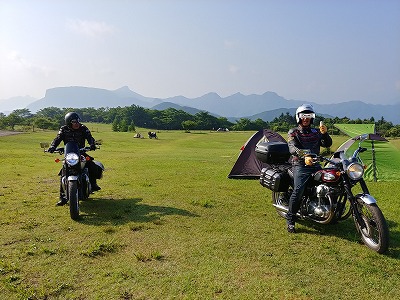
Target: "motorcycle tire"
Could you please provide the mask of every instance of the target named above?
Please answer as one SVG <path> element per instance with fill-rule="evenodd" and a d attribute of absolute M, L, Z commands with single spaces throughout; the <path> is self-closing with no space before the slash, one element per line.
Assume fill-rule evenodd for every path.
<path fill-rule="evenodd" d="M 80 219 L 79 218 L 79 204 L 78 189 L 78 185 L 77 181 L 69 181 L 68 184 L 68 191 L 69 201 L 70 215 L 71 219 L 76 220 Z"/>
<path fill-rule="evenodd" d="M 286 219 L 287 213 L 287 212 L 289 209 L 289 201 L 290 193 L 288 192 L 272 192 L 272 200 L 275 207 L 278 215 Z"/>
<path fill-rule="evenodd" d="M 357 222 L 356 218 L 354 218 L 357 230 L 361 234 L 361 238 L 364 244 L 369 248 L 379 253 L 383 253 L 387 251 L 389 244 L 389 232 L 387 224 L 385 219 L 379 207 L 375 204 L 368 204 L 358 198 L 356 203 L 358 211 L 365 224 L 364 228 Z"/>

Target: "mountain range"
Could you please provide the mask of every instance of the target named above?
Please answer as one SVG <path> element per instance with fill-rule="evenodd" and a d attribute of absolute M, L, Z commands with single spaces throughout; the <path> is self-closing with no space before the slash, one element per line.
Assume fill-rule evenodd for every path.
<path fill-rule="evenodd" d="M 113 90 L 76 86 L 70 87 L 59 87 L 48 89 L 44 98 L 33 101 L 24 107 L 35 113 L 42 108 L 51 107 L 67 107 L 80 108 L 91 107 L 96 108 L 105 107 L 122 107 L 136 105 L 146 108 L 161 110 L 173 108 L 194 114 L 200 111 L 206 111 L 212 115 L 225 117 L 232 121 L 245 117 L 254 120 L 259 118 L 269 122 L 283 113 L 294 115 L 296 108 L 306 101 L 288 100 L 273 92 L 266 92 L 260 95 L 255 94 L 245 95 L 239 93 L 223 98 L 216 93 L 209 93 L 197 98 L 187 98 L 183 96 L 178 96 L 162 99 L 143 96 L 131 90 L 126 86 Z M 395 124 L 400 124 L 400 102 L 392 105 L 368 104 L 361 101 L 350 101 L 332 104 L 322 104 L 307 102 L 313 105 L 317 113 L 326 117 L 347 117 L 351 119 L 369 119 L 373 117 L 376 121 L 382 118 Z"/>

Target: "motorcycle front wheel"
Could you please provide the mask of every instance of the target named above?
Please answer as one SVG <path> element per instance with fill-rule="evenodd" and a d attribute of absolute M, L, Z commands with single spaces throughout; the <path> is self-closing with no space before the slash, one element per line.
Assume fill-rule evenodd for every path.
<path fill-rule="evenodd" d="M 79 219 L 79 206 L 78 187 L 78 182 L 76 181 L 69 181 L 68 184 L 68 193 L 69 201 L 70 215 L 71 219 L 75 220 Z"/>
<path fill-rule="evenodd" d="M 385 219 L 379 207 L 375 204 L 368 204 L 358 198 L 356 203 L 358 211 L 361 217 L 365 224 L 364 228 L 359 224 L 356 218 L 355 219 L 356 228 L 361 235 L 361 238 L 365 245 L 378 253 L 383 253 L 387 251 L 389 244 L 389 232 L 387 224 Z"/>

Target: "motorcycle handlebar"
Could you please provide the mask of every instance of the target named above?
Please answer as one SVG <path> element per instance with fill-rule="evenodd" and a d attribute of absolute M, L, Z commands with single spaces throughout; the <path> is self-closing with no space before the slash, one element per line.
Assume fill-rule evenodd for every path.
<path fill-rule="evenodd" d="M 313 158 L 314 163 L 316 162 L 320 162 L 325 161 L 336 166 L 341 164 L 341 161 L 346 160 L 347 158 L 344 152 L 345 151 L 340 151 L 340 161 L 336 161 L 322 156 L 314 153 L 307 153 L 302 156 L 304 157 L 308 156 Z M 359 146 L 354 152 L 352 156 L 352 158 L 354 158 L 358 156 L 359 154 L 368 150 L 367 148 L 361 147 Z"/>
<path fill-rule="evenodd" d="M 92 149 L 88 146 L 85 147 L 79 149 L 80 153 L 81 152 L 93 151 L 97 149 L 101 149 L 97 145 L 95 149 Z M 53 151 L 55 152 L 50 152 L 47 150 L 45 150 L 45 152 L 52 153 L 56 153 L 60 154 L 60 155 L 64 153 L 64 148 L 60 147 L 61 148 L 57 148 Z"/>
<path fill-rule="evenodd" d="M 304 157 L 308 156 L 313 158 L 314 163 L 318 162 L 322 162 L 325 161 L 330 163 L 334 165 L 336 165 L 340 164 L 339 162 L 335 161 L 320 155 L 313 153 L 309 153 L 305 155 L 304 156 Z"/>

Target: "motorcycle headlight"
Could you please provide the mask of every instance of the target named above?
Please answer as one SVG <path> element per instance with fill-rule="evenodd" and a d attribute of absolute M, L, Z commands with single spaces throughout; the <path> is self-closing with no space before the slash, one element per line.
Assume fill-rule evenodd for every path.
<path fill-rule="evenodd" d="M 79 156 L 75 153 L 67 153 L 65 157 L 65 161 L 66 161 L 68 165 L 72 166 L 76 165 L 79 161 Z"/>
<path fill-rule="evenodd" d="M 352 163 L 348 166 L 347 171 L 346 171 L 350 179 L 354 180 L 358 180 L 361 179 L 364 173 L 364 169 L 362 165 L 358 163 Z"/>

